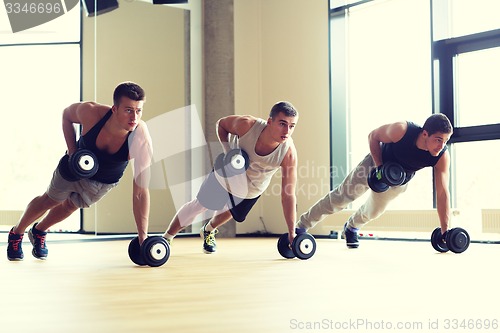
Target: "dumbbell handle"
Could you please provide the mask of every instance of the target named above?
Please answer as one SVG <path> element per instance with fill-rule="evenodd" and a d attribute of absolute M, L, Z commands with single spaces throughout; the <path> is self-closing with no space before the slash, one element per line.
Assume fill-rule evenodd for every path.
<path fill-rule="evenodd" d="M 447 229 L 444 233 L 441 233 L 441 237 L 443 242 L 446 243 L 446 238 L 448 231 Z"/>

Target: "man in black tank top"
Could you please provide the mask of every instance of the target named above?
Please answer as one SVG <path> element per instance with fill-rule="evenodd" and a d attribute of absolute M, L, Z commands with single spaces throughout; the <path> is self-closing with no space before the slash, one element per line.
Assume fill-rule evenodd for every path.
<path fill-rule="evenodd" d="M 442 114 L 435 114 L 427 118 L 422 128 L 410 122 L 400 122 L 383 125 L 372 131 L 369 135 L 369 143 L 370 153 L 352 170 L 338 187 L 331 191 L 300 216 L 296 227 L 310 229 L 327 216 L 343 209 L 370 189 L 368 182 L 368 177 L 373 168 L 380 168 L 384 163 L 395 162 L 401 165 L 405 169 L 407 177 L 401 186 L 394 186 L 383 192 L 377 192 L 371 191 L 367 200 L 348 220 L 344 227 L 343 234 L 348 248 L 357 248 L 359 244 L 357 234 L 358 230 L 370 221 L 380 216 L 385 210 L 389 202 L 405 191 L 415 172 L 425 167 L 433 167 L 437 201 L 437 209 L 442 233 L 448 230 L 450 215 L 449 192 L 448 188 L 450 157 L 446 145 L 453 132 L 452 125 L 446 116 Z"/>
<path fill-rule="evenodd" d="M 76 180 L 68 178 L 65 169 L 66 163 L 59 163 L 46 192 L 32 200 L 27 207 L 17 225 L 9 231 L 7 254 L 9 260 L 22 260 L 24 256 L 21 246 L 25 230 L 34 222 L 48 212 L 39 222 L 34 224 L 28 233 L 34 248 L 32 254 L 39 259 L 46 259 L 48 252 L 45 241 L 47 230 L 52 226 L 68 217 L 79 208 L 86 208 L 98 201 L 118 184 L 130 159 L 134 159 L 133 205 L 133 209 L 139 240 L 141 244 L 147 236 L 150 203 L 148 186 L 149 174 L 149 167 L 152 157 L 152 145 L 146 124 L 141 120 L 145 94 L 144 90 L 137 84 L 130 82 L 123 82 L 115 88 L 113 96 L 113 106 L 102 105 L 94 102 L 83 102 L 70 105 L 63 111 L 62 120 L 64 137 L 67 145 L 67 155 L 71 156 L 80 148 L 88 149 L 96 155 L 99 166 L 97 173 L 90 178 Z M 81 125 L 81 137 L 77 142 L 74 124 Z"/>

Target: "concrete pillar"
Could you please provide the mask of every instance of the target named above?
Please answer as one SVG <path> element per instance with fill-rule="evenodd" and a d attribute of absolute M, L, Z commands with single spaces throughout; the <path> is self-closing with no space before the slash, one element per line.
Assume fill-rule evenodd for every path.
<path fill-rule="evenodd" d="M 215 123 L 220 118 L 234 113 L 234 13 L 233 0 L 203 0 L 203 27 L 204 63 L 203 67 L 204 77 L 204 86 L 205 134 L 207 140 L 211 146 L 218 141 L 215 131 Z M 236 233 L 236 224 L 233 219 L 219 229 L 219 237 L 235 237 Z"/>

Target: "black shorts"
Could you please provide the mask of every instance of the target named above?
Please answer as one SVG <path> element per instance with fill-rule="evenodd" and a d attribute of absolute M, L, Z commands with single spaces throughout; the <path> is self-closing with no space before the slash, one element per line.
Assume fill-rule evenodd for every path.
<path fill-rule="evenodd" d="M 222 209 L 227 205 L 234 219 L 238 222 L 243 222 L 250 211 L 259 198 L 259 197 L 248 199 L 239 198 L 227 192 L 216 178 L 213 171 L 212 171 L 205 180 L 201 186 L 200 190 L 197 195 L 197 198 L 201 205 L 208 209 L 216 211 Z"/>

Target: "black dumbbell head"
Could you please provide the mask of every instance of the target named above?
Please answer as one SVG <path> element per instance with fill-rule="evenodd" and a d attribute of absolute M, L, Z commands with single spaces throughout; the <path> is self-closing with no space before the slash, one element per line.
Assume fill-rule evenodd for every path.
<path fill-rule="evenodd" d="M 387 191 L 389 188 L 389 186 L 377 178 L 377 171 L 376 169 L 372 169 L 368 178 L 368 184 L 369 186 L 374 192 L 379 193 Z"/>
<path fill-rule="evenodd" d="M 443 240 L 443 236 L 441 232 L 441 229 L 442 228 L 438 227 L 432 232 L 431 237 L 431 244 L 436 251 L 443 253 L 448 251 L 449 250 L 447 245 Z"/>
<path fill-rule="evenodd" d="M 141 266 L 146 265 L 146 264 L 142 256 L 141 249 L 138 237 L 134 237 L 129 244 L 128 249 L 128 253 L 131 260 L 137 265 Z"/>
<path fill-rule="evenodd" d="M 62 177 L 66 180 L 72 182 L 77 181 L 81 178 L 76 177 L 70 169 L 69 164 L 69 157 L 66 153 L 60 160 L 58 164 L 58 170 Z"/>
<path fill-rule="evenodd" d="M 387 185 L 392 186 L 399 186 L 404 182 L 406 177 L 406 173 L 402 166 L 397 163 L 389 162 L 385 163 L 382 167 L 382 179 Z"/>
<path fill-rule="evenodd" d="M 285 233 L 280 236 L 278 240 L 277 247 L 278 251 L 283 257 L 287 259 L 291 259 L 295 257 L 295 255 L 292 250 L 290 246 L 290 243 L 288 237 L 288 233 Z"/>
<path fill-rule="evenodd" d="M 227 177 L 231 177 L 237 175 L 245 173 L 249 166 L 250 161 L 248 155 L 244 150 L 240 149 L 232 149 L 225 155 L 224 160 L 224 165 Z"/>
<path fill-rule="evenodd" d="M 307 233 L 302 233 L 297 235 L 294 239 L 292 243 L 292 250 L 296 257 L 303 260 L 307 260 L 313 256 L 316 250 L 316 244 L 315 240 L 313 236 Z"/>
<path fill-rule="evenodd" d="M 157 267 L 162 265 L 167 262 L 170 254 L 170 247 L 167 241 L 163 237 L 159 236 L 151 236 L 146 239 L 141 246 L 141 251 L 144 262 L 148 265 L 152 267 Z"/>
<path fill-rule="evenodd" d="M 85 149 L 79 149 L 73 154 L 69 157 L 69 169 L 75 178 L 82 179 L 90 178 L 96 174 L 98 170 L 98 161 L 96 155 L 92 151 Z"/>
<path fill-rule="evenodd" d="M 224 158 L 225 154 L 223 152 L 216 157 L 214 164 L 214 169 L 220 176 L 225 177 L 224 174 Z"/>
<path fill-rule="evenodd" d="M 446 239 L 446 243 L 450 251 L 457 253 L 461 253 L 465 251 L 469 247 L 470 243 L 470 239 L 469 235 L 465 229 L 461 228 L 452 228 L 447 232 Z"/>
<path fill-rule="evenodd" d="M 221 176 L 227 178 L 231 177 L 245 173 L 249 166 L 250 162 L 248 155 L 244 150 L 240 149 L 232 149 L 226 154 L 223 153 L 218 155 L 214 163 L 214 168 L 217 173 Z"/>

